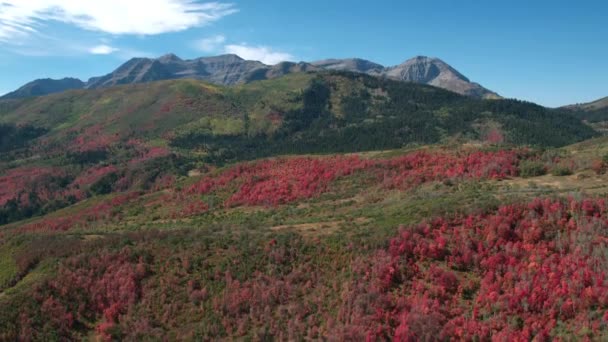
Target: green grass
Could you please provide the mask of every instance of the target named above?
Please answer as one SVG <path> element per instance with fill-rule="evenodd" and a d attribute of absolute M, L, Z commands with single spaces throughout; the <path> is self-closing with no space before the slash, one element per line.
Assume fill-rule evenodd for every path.
<path fill-rule="evenodd" d="M 6 245 L 2 245 L 0 248 L 0 290 L 7 288 L 10 284 L 16 278 L 18 274 L 18 269 L 15 263 L 13 256 L 14 251 Z"/>

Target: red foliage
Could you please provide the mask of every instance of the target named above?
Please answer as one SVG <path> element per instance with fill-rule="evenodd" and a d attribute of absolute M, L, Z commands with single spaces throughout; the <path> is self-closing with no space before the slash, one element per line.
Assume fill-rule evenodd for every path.
<path fill-rule="evenodd" d="M 88 169 L 83 172 L 76 178 L 72 184 L 73 185 L 83 186 L 92 184 L 103 177 L 111 173 L 118 171 L 116 167 L 112 165 L 107 166 L 96 166 Z"/>
<path fill-rule="evenodd" d="M 100 125 L 94 125 L 81 130 L 70 146 L 70 150 L 82 152 L 106 150 L 110 146 L 120 140 L 120 137 L 117 133 L 108 135 L 104 132 L 104 128 Z"/>
<path fill-rule="evenodd" d="M 339 178 L 348 176 L 358 171 L 363 171 L 378 175 L 386 187 L 406 189 L 428 182 L 449 179 L 498 179 L 517 175 L 517 166 L 520 158 L 516 151 L 478 152 L 463 153 L 418 152 L 390 159 L 364 159 L 358 156 L 322 158 L 281 158 L 237 165 L 215 176 L 206 177 L 186 190 L 190 194 L 205 194 L 218 190 L 228 190 L 237 185 L 238 190 L 225 202 L 226 206 L 243 205 L 263 205 L 274 206 L 313 197 L 327 191 L 331 183 Z"/>
<path fill-rule="evenodd" d="M 504 134 L 500 130 L 496 128 L 493 128 L 486 134 L 485 141 L 491 144 L 500 144 L 504 142 L 505 140 Z"/>
<path fill-rule="evenodd" d="M 345 331 L 366 332 L 368 338 L 383 339 L 393 336 L 396 340 L 426 340 L 430 338 L 465 340 L 547 340 L 559 322 L 562 328 L 576 332 L 585 327 L 596 333 L 604 326 L 603 317 L 608 307 L 608 282 L 605 272 L 608 258 L 603 251 L 608 247 L 606 209 L 605 200 L 564 201 L 545 199 L 538 199 L 526 205 L 509 205 L 501 207 L 495 214 L 475 215 L 450 220 L 436 219 L 429 223 L 403 230 L 390 244 L 388 250 L 379 252 L 368 264 L 355 265 L 361 272 L 363 278 L 353 285 L 346 298 L 376 298 L 366 304 L 372 307 L 366 312 L 341 309 L 341 318 Z"/>
<path fill-rule="evenodd" d="M 42 301 L 42 314 L 51 319 L 51 325 L 55 330 L 67 333 L 76 320 L 96 321 L 103 318 L 97 329 L 104 339 L 111 340 L 109 332 L 131 306 L 135 305 L 141 294 L 141 281 L 146 275 L 145 265 L 128 248 L 116 253 L 105 253 L 95 256 L 82 255 L 70 258 L 63 263 L 56 278 L 39 289 L 35 297 Z M 67 311 L 67 307 L 76 308 L 76 316 Z"/>
<path fill-rule="evenodd" d="M 191 187 L 187 192 L 203 194 L 226 187 L 235 182 L 240 184 L 239 190 L 227 201 L 225 205 L 277 205 L 292 202 L 299 199 L 309 198 L 326 191 L 329 184 L 339 177 L 349 175 L 356 171 L 371 166 L 374 162 L 355 157 L 312 158 L 301 158 L 275 159 L 239 165 L 230 169 L 216 177 L 208 177 Z"/>
<path fill-rule="evenodd" d="M 76 226 L 85 227 L 95 222 L 106 219 L 115 219 L 120 218 L 119 214 L 113 210 L 118 208 L 142 195 L 138 192 L 130 192 L 132 193 L 123 194 L 116 196 L 109 200 L 105 200 L 98 204 L 81 210 L 74 214 L 55 217 L 48 217 L 33 223 L 23 225 L 19 230 L 26 232 L 36 232 L 45 231 L 49 232 L 62 231 L 66 231 Z"/>
<path fill-rule="evenodd" d="M 18 169 L 9 170 L 4 176 L 0 177 L 0 205 L 3 205 L 10 200 L 16 197 L 18 193 L 24 189 L 27 182 L 33 179 L 50 174 L 50 170 L 37 168 L 27 169 L 22 168 Z"/>
<path fill-rule="evenodd" d="M 180 218 L 195 216 L 202 214 L 208 211 L 209 207 L 206 203 L 198 201 L 196 201 L 189 204 L 173 217 L 174 219 L 179 217 Z"/>
<path fill-rule="evenodd" d="M 170 150 L 166 148 L 162 147 L 148 147 L 139 151 L 139 156 L 129 161 L 130 165 L 136 164 L 150 160 L 158 158 L 165 157 L 171 154 Z"/>
<path fill-rule="evenodd" d="M 384 161 L 381 164 L 384 170 L 384 184 L 388 187 L 406 189 L 428 182 L 450 179 L 502 179 L 512 176 L 516 176 L 518 172 L 519 154 L 515 151 L 484 152 L 478 151 L 458 154 L 418 152 Z"/>
<path fill-rule="evenodd" d="M 54 178 L 66 177 L 66 172 L 58 168 L 49 167 L 43 168 L 30 167 L 32 168 L 17 168 L 7 171 L 4 175 L 0 177 L 0 207 L 10 200 L 15 199 L 22 205 L 27 205 L 29 201 L 29 197 L 30 193 L 35 193 L 40 200 L 47 201 L 57 197 L 56 192 L 63 191 L 60 187 L 56 186 L 52 180 Z"/>
<path fill-rule="evenodd" d="M 605 174 L 608 168 L 608 165 L 602 160 L 593 160 L 592 163 L 591 169 L 598 175 L 600 175 Z"/>

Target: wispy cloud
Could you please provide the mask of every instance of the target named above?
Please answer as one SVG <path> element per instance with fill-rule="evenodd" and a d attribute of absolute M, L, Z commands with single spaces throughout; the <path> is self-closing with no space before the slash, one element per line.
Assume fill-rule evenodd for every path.
<path fill-rule="evenodd" d="M 108 45 L 98 45 L 89 49 L 89 53 L 99 55 L 106 55 L 111 54 L 117 51 L 119 51 L 119 49 Z"/>
<path fill-rule="evenodd" d="M 0 0 L 0 41 L 7 42 L 32 35 L 40 32 L 40 28 L 49 22 L 53 21 L 76 26 L 82 29 L 116 35 L 152 35 L 180 31 L 209 24 L 238 11 L 234 4 L 218 2 L 209 2 L 205 3 L 195 0 L 107 0 L 99 1 L 77 0 Z"/>
<path fill-rule="evenodd" d="M 294 56 L 288 53 L 284 52 L 277 51 L 269 47 L 265 46 L 252 46 L 245 44 L 241 44 L 239 45 L 227 45 L 223 48 L 226 53 L 230 53 L 238 55 L 243 58 L 249 60 L 253 60 L 260 61 L 266 64 L 273 65 L 283 61 L 289 61 L 294 60 Z"/>
<path fill-rule="evenodd" d="M 219 51 L 226 40 L 225 36 L 221 35 L 218 35 L 206 38 L 194 42 L 194 47 L 200 51 L 210 53 Z"/>

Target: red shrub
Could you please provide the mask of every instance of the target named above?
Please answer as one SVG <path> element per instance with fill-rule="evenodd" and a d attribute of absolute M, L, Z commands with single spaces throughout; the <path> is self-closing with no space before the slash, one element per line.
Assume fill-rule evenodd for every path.
<path fill-rule="evenodd" d="M 561 328 L 574 333 L 585 327 L 598 334 L 608 305 L 608 282 L 604 271 L 608 263 L 608 255 L 602 252 L 608 247 L 606 209 L 605 200 L 564 201 L 538 199 L 526 205 L 510 205 L 501 207 L 495 214 L 475 215 L 451 220 L 437 219 L 429 223 L 403 230 L 390 244 L 388 253 L 380 250 L 369 266 L 354 264 L 363 275 L 359 284 L 353 285 L 347 296 L 355 298 L 377 298 L 367 304 L 374 308 L 370 313 L 352 312 L 343 319 L 346 331 L 367 331 L 368 336 L 381 339 L 391 336 L 399 340 L 426 340 L 432 330 L 435 338 L 465 340 L 514 340 L 549 339 L 559 320 Z"/>
<path fill-rule="evenodd" d="M 76 185 L 81 186 L 90 185 L 94 183 L 98 180 L 107 175 L 114 172 L 119 171 L 116 167 L 112 165 L 106 166 L 95 166 L 84 171 L 73 181 L 72 185 Z"/>
<path fill-rule="evenodd" d="M 222 172 L 216 176 L 208 176 L 186 190 L 190 194 L 206 194 L 210 192 L 237 189 L 226 202 L 226 206 L 245 205 L 263 205 L 274 206 L 313 197 L 327 191 L 331 183 L 339 178 L 349 176 L 358 171 L 362 171 L 378 175 L 386 187 L 406 189 L 428 182 L 449 179 L 498 179 L 517 175 L 518 153 L 514 151 L 501 151 L 497 152 L 437 153 L 418 152 L 390 159 L 364 159 L 358 156 L 322 158 L 280 158 L 238 165 Z"/>
<path fill-rule="evenodd" d="M 171 153 L 167 148 L 161 147 L 149 147 L 143 149 L 138 152 L 139 156 L 129 161 L 130 165 L 136 164 L 150 160 L 167 156 Z"/>
<path fill-rule="evenodd" d="M 592 165 L 591 167 L 594 172 L 599 175 L 605 174 L 608 167 L 604 161 L 602 160 L 593 160 Z"/>
<path fill-rule="evenodd" d="M 70 151 L 86 152 L 91 151 L 100 151 L 107 150 L 111 145 L 120 141 L 120 136 L 117 134 L 108 134 L 104 131 L 104 127 L 101 125 L 94 125 L 83 129 L 78 132 L 78 135 L 70 146 Z"/>
<path fill-rule="evenodd" d="M 0 206 L 4 205 L 11 200 L 15 200 L 20 207 L 27 207 L 33 204 L 32 200 L 44 203 L 54 200 L 66 198 L 68 196 L 72 195 L 81 200 L 85 195 L 80 191 L 73 188 L 64 188 L 63 182 L 69 178 L 69 174 L 63 169 L 55 167 L 31 167 L 29 168 L 17 168 L 8 170 L 4 175 L 0 176 Z"/>

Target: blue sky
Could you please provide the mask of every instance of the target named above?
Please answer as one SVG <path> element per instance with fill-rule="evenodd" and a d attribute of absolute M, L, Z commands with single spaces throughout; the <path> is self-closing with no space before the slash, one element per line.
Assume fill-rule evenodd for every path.
<path fill-rule="evenodd" d="M 0 93 L 8 92 L 33 79 L 45 77 L 57 78 L 71 76 L 85 79 L 107 73 L 131 57 L 138 56 L 153 57 L 172 52 L 185 59 L 229 52 L 270 63 L 284 59 L 308 61 L 333 57 L 361 57 L 386 65 L 398 64 L 416 55 L 439 57 L 476 82 L 506 97 L 523 99 L 550 106 L 590 101 L 608 95 L 608 1 L 522 0 L 500 1 L 447 0 L 425 1 L 405 1 L 313 0 L 298 2 L 280 0 L 216 2 L 187 0 L 0 0 Z"/>

